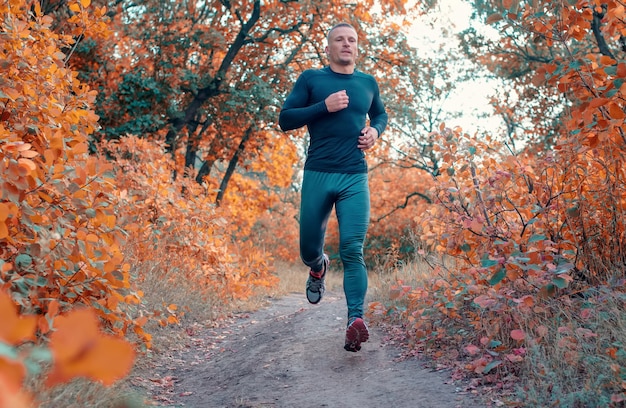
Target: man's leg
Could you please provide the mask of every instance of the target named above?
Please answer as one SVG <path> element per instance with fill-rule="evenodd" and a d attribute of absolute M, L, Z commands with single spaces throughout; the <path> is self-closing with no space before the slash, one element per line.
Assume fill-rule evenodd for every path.
<path fill-rule="evenodd" d="M 300 219 L 300 255 L 303 262 L 314 271 L 322 271 L 324 264 L 324 241 L 327 224 L 334 202 L 333 186 L 330 178 L 333 174 L 311 171 L 304 172 L 301 196 Z"/>
<path fill-rule="evenodd" d="M 344 289 L 348 310 L 348 318 L 363 318 L 364 309 L 364 302 L 368 284 L 367 272 L 363 254 L 363 247 L 369 223 L 370 211 L 370 199 L 367 174 L 341 174 L 340 189 L 335 205 L 338 220 L 340 237 L 340 253 L 344 270 Z"/>

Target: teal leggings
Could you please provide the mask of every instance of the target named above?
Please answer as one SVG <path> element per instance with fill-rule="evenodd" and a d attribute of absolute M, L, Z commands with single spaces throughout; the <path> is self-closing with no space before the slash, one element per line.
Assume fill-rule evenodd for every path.
<path fill-rule="evenodd" d="M 363 255 L 363 247 L 369 223 L 370 211 L 370 198 L 367 174 L 328 173 L 304 170 L 300 214 L 300 255 L 304 264 L 316 271 L 321 270 L 323 259 L 325 234 L 329 217 L 334 206 L 338 221 L 340 238 L 339 249 L 344 271 L 343 285 L 347 303 L 348 317 L 362 317 L 365 297 L 368 285 L 367 272 Z"/>

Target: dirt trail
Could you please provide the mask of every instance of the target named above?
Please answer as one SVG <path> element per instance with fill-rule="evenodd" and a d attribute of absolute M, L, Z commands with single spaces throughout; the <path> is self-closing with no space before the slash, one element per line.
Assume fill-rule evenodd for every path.
<path fill-rule="evenodd" d="M 160 377 L 170 380 L 169 400 L 173 405 L 195 408 L 308 408 L 319 407 L 340 408 L 345 407 L 382 408 L 470 408 L 482 406 L 468 395 L 458 392 L 445 374 L 424 368 L 422 363 L 415 359 L 395 361 L 399 350 L 382 342 L 384 334 L 372 327 L 370 339 L 359 353 L 346 352 L 343 347 L 346 320 L 343 294 L 327 293 L 320 305 L 309 305 L 301 294 L 293 294 L 272 302 L 269 307 L 253 313 L 221 330 L 216 329 L 194 334 L 194 345 L 171 356 L 173 363 L 161 368 Z"/>

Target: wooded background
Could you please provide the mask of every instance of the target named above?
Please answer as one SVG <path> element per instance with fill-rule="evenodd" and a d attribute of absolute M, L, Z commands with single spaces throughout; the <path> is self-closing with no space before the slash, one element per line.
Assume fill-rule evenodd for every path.
<path fill-rule="evenodd" d="M 141 266 L 159 269 L 173 284 L 184 279 L 225 301 L 248 296 L 254 288 L 275 285 L 274 260 L 298 261 L 297 241 L 300 176 L 307 145 L 306 130 L 284 133 L 277 126 L 278 111 L 298 75 L 305 69 L 324 66 L 325 33 L 337 22 L 348 21 L 358 30 L 360 54 L 357 68 L 376 76 L 391 120 L 380 144 L 367 154 L 372 195 L 372 219 L 365 250 L 372 273 L 389 273 L 419 257 L 432 267 L 432 279 L 417 286 L 401 284 L 391 290 L 391 303 L 370 305 L 372 320 L 392 315 L 401 318 L 416 348 L 441 356 L 465 356 L 464 369 L 495 382 L 531 369 L 549 376 L 553 369 L 529 355 L 546 344 L 558 345 L 558 358 L 580 373 L 591 371 L 584 357 L 592 347 L 610 370 L 587 387 L 600 404 L 620 404 L 626 397 L 625 351 L 621 338 L 601 337 L 601 327 L 622 311 L 626 264 L 625 115 L 626 35 L 624 4 L 610 0 L 557 2 L 502 0 L 473 0 L 472 25 L 460 33 L 445 24 L 438 1 L 410 4 L 405 1 L 320 1 L 53 0 L 47 1 L 7 0 L 0 5 L 0 183 L 0 311 L 11 322 L 0 326 L 0 398 L 28 398 L 20 391 L 25 376 L 41 372 L 41 363 L 51 363 L 50 386 L 80 375 L 110 383 L 127 372 L 136 351 L 152 345 L 145 323 L 176 324 L 182 314 L 175 303 L 154 311 L 143 302 Z M 469 134 L 457 125 L 464 113 L 441 109 L 444 103 L 466 80 L 497 82 L 491 102 L 494 117 L 500 118 L 503 128 Z M 410 39 L 416 29 L 441 30 L 444 45 L 434 52 L 421 52 Z M 334 263 L 338 262 L 336 224 L 332 223 L 326 243 Z M 111 353 L 119 356 L 119 366 L 105 370 L 99 363 Z M 72 327 L 89 327 L 88 335 L 67 343 Z M 605 308 L 609 298 L 611 306 L 599 321 L 591 318 Z"/>

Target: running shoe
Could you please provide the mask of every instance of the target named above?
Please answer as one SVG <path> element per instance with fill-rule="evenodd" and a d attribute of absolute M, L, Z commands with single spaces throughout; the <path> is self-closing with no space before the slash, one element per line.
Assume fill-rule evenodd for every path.
<path fill-rule="evenodd" d="M 352 352 L 358 352 L 361 348 L 361 343 L 365 342 L 369 339 L 369 334 L 367 326 L 361 317 L 354 317 L 349 319 L 349 322 L 346 331 L 346 336 L 344 350 Z"/>
<path fill-rule="evenodd" d="M 318 272 L 314 272 L 311 268 L 306 284 L 306 296 L 308 301 L 312 304 L 316 304 L 320 302 L 324 293 L 325 289 L 325 282 L 324 284 L 325 275 L 329 265 L 329 261 L 328 257 L 325 253 L 323 256 L 323 261 L 322 270 Z"/>

